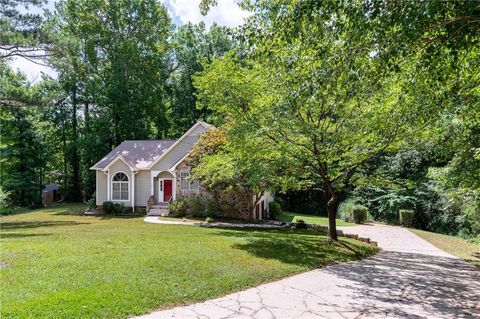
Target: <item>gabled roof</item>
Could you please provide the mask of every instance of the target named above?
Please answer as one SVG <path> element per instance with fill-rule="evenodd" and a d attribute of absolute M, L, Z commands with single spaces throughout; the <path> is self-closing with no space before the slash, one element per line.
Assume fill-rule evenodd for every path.
<path fill-rule="evenodd" d="M 215 128 L 215 127 L 205 122 L 201 121 L 197 121 L 197 123 L 192 126 L 188 131 L 177 140 L 176 140 L 170 148 L 170 149 L 166 151 L 157 158 L 150 164 L 149 163 L 149 168 L 153 167 L 154 165 L 160 161 L 163 157 L 167 155 L 167 153 L 177 145 L 180 143 L 196 129 L 200 126 L 204 126 L 206 129 L 210 129 Z"/>
<path fill-rule="evenodd" d="M 121 160 L 130 167 L 133 171 L 141 169 L 149 169 L 153 166 L 171 150 L 194 131 L 197 127 L 202 126 L 208 129 L 215 128 L 211 125 L 202 121 L 198 121 L 181 137 L 177 140 L 127 140 L 123 142 L 93 166 L 89 169 L 98 170 L 107 170 L 109 166 L 118 160 Z"/>
<path fill-rule="evenodd" d="M 119 157 L 129 166 L 136 169 L 145 169 L 175 143 L 175 140 L 126 140 L 109 153 L 92 167 L 91 169 L 104 169 L 111 163 Z"/>

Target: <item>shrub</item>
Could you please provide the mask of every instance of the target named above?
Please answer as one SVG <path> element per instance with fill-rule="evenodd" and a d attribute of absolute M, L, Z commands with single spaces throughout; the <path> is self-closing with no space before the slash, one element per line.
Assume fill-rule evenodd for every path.
<path fill-rule="evenodd" d="M 112 213 L 116 215 L 128 214 L 129 212 L 128 210 L 124 205 L 119 203 L 115 203 L 113 207 L 113 209 Z"/>
<path fill-rule="evenodd" d="M 411 227 L 413 222 L 414 214 L 415 214 L 413 210 L 410 210 L 402 209 L 400 210 L 399 211 L 399 216 L 400 224 L 405 227 Z"/>
<path fill-rule="evenodd" d="M 134 213 L 138 215 L 146 215 L 146 208 L 141 207 L 137 207 L 137 209 L 136 207 Z"/>
<path fill-rule="evenodd" d="M 5 215 L 9 215 L 13 214 L 13 210 L 11 208 L 3 206 L 0 206 L 0 215 L 5 216 Z"/>
<path fill-rule="evenodd" d="M 181 198 L 174 200 L 169 204 L 169 213 L 171 216 L 178 217 L 185 217 L 187 214 L 188 209 L 187 202 L 185 199 Z"/>
<path fill-rule="evenodd" d="M 96 209 L 96 193 L 93 193 L 92 197 L 88 200 L 87 205 L 87 206 L 89 210 L 93 210 Z"/>
<path fill-rule="evenodd" d="M 338 206 L 337 212 L 337 216 L 346 222 L 353 222 L 353 212 L 352 214 L 353 209 L 356 205 L 354 201 L 350 199 L 348 199 L 344 201 Z"/>
<path fill-rule="evenodd" d="M 221 203 L 216 200 L 212 199 L 208 199 L 204 201 L 205 205 L 205 213 L 207 217 L 217 218 L 221 216 L 222 214 L 222 212 Z"/>
<path fill-rule="evenodd" d="M 106 201 L 102 203 L 102 208 L 105 214 L 113 214 L 114 212 L 114 203 L 110 201 Z"/>
<path fill-rule="evenodd" d="M 102 208 L 106 215 L 107 214 L 111 214 L 118 215 L 129 214 L 130 212 L 130 208 L 125 207 L 123 204 L 118 203 L 114 203 L 110 201 L 107 201 L 102 204 Z"/>
<path fill-rule="evenodd" d="M 9 197 L 9 192 L 4 191 L 0 186 L 0 215 L 9 215 L 13 213 L 13 211 L 7 201 L 8 195 Z"/>
<path fill-rule="evenodd" d="M 280 203 L 276 201 L 273 201 L 269 203 L 269 217 L 270 219 L 275 220 L 281 215 L 282 211 L 282 209 Z"/>
<path fill-rule="evenodd" d="M 194 217 L 203 218 L 207 217 L 206 214 L 206 201 L 199 197 L 193 197 L 188 199 L 188 205 L 187 213 L 188 215 L 192 215 Z"/>
<path fill-rule="evenodd" d="M 215 219 L 211 217 L 208 217 L 204 220 L 208 223 L 212 223 L 215 222 Z"/>
<path fill-rule="evenodd" d="M 364 223 L 367 219 L 368 210 L 367 207 L 360 205 L 355 205 L 352 209 L 352 216 L 353 220 L 356 224 L 360 224 Z"/>
<path fill-rule="evenodd" d="M 305 221 L 300 219 L 296 221 L 295 228 L 300 229 L 305 229 L 309 226 L 305 223 Z"/>

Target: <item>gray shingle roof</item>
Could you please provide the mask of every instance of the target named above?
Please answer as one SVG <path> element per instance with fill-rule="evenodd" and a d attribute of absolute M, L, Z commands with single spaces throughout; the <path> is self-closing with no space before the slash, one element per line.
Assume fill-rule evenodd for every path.
<path fill-rule="evenodd" d="M 93 168 L 99 169 L 103 169 L 111 163 L 116 158 L 120 156 L 131 166 L 137 169 L 141 169 L 146 168 L 166 151 L 169 147 L 175 143 L 175 140 L 127 140 L 123 142 L 93 166 Z"/>

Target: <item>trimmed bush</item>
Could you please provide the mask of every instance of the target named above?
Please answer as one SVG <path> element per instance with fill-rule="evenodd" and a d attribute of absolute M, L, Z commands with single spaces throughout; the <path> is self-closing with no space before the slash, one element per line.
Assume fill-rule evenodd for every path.
<path fill-rule="evenodd" d="M 119 203 L 115 203 L 113 209 L 113 214 L 118 215 L 128 214 L 129 213 L 129 209 L 125 207 L 124 206 L 124 205 Z"/>
<path fill-rule="evenodd" d="M 273 201 L 269 203 L 269 217 L 270 219 L 275 220 L 281 215 L 282 211 L 282 209 L 280 203 L 276 201 Z"/>
<path fill-rule="evenodd" d="M 122 204 L 118 203 L 114 203 L 110 201 L 103 202 L 102 207 L 102 208 L 105 214 L 122 215 L 127 214 L 131 214 L 131 209 L 127 207 L 126 207 Z"/>
<path fill-rule="evenodd" d="M 368 214 L 368 210 L 367 207 L 360 205 L 355 205 L 352 210 L 352 216 L 353 220 L 356 224 L 360 224 L 364 223 L 367 219 Z"/>
<path fill-rule="evenodd" d="M 208 217 L 204 220 L 208 223 L 212 223 L 215 222 L 215 219 L 211 217 Z"/>
<path fill-rule="evenodd" d="M 114 203 L 110 201 L 106 201 L 102 203 L 102 208 L 105 214 L 113 214 L 114 212 Z"/>
<path fill-rule="evenodd" d="M 399 210 L 399 216 L 400 224 L 405 227 L 411 227 L 415 213 L 413 210 L 412 210 L 403 209 Z"/>
<path fill-rule="evenodd" d="M 181 198 L 174 200 L 169 204 L 169 215 L 176 217 L 185 217 L 187 214 L 188 209 L 187 202 L 185 199 Z"/>

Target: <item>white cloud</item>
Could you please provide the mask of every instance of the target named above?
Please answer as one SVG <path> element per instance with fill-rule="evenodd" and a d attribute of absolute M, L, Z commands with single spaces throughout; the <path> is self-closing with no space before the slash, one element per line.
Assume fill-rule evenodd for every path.
<path fill-rule="evenodd" d="M 244 23 L 244 19 L 248 17 L 251 13 L 243 10 L 236 4 L 235 0 L 219 0 L 218 5 L 211 7 L 209 13 L 205 16 L 202 15 L 199 8 L 200 0 L 165 0 L 164 3 L 168 10 L 173 20 L 177 24 L 184 24 L 189 22 L 198 23 L 202 21 L 209 27 L 214 23 L 229 27 L 235 27 Z"/>

